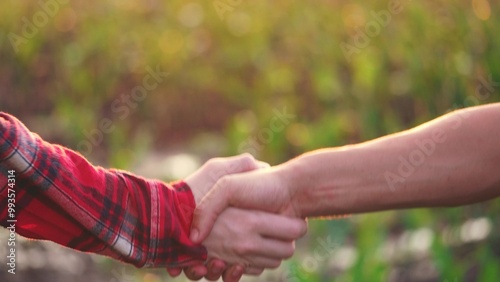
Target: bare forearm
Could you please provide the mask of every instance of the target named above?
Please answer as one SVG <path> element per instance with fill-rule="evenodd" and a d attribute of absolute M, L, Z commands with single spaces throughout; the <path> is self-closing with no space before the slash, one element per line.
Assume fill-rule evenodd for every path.
<path fill-rule="evenodd" d="M 457 111 L 413 129 L 360 144 L 337 148 L 319 150 L 305 154 L 283 165 L 282 170 L 283 176 L 290 180 L 290 185 L 295 193 L 296 204 L 303 216 L 318 216 L 375 211 L 402 208 L 440 206 L 451 206 L 472 203 L 500 196 L 500 103 L 486 106 Z"/>

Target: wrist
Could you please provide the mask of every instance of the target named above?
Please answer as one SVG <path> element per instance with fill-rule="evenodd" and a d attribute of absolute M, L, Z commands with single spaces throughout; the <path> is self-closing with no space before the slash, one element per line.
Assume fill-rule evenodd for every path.
<path fill-rule="evenodd" d="M 201 201 L 207 192 L 206 189 L 203 189 L 205 185 L 202 184 L 204 183 L 200 183 L 197 178 L 191 176 L 186 178 L 183 182 L 189 187 L 194 199 L 196 205 L 198 205 Z"/>
<path fill-rule="evenodd" d="M 304 163 L 300 157 L 289 161 L 278 166 L 275 172 L 280 181 L 287 191 L 290 196 L 290 203 L 295 216 L 303 218 L 307 216 L 307 202 L 304 201 L 309 187 L 314 186 L 313 181 L 310 177 L 311 175 L 308 168 Z"/>
<path fill-rule="evenodd" d="M 358 191 L 360 176 L 356 170 L 349 161 L 349 157 L 344 150 L 331 148 L 319 150 L 302 155 L 282 165 L 283 177 L 287 186 L 290 190 L 292 204 L 301 217 L 312 217 L 333 216 L 345 214 L 352 212 L 353 199 L 353 193 Z"/>
<path fill-rule="evenodd" d="M 203 198 L 205 194 L 204 192 L 199 190 L 200 189 L 194 189 L 188 184 L 190 186 L 196 206 L 200 203 Z"/>

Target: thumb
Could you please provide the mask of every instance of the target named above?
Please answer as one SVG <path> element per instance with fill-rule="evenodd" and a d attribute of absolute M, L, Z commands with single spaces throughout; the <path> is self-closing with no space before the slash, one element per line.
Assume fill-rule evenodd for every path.
<path fill-rule="evenodd" d="M 269 163 L 261 161 L 257 161 L 258 163 L 258 168 L 261 169 L 265 168 L 269 168 L 272 166 Z"/>
<path fill-rule="evenodd" d="M 226 158 L 227 161 L 224 165 L 224 170 L 225 174 L 231 174 L 245 172 L 254 170 L 265 166 L 265 163 L 256 160 L 252 155 L 248 153 L 244 153 L 236 156 Z"/>
<path fill-rule="evenodd" d="M 207 194 L 196 208 L 193 217 L 193 222 L 192 222 L 190 238 L 193 243 L 200 244 L 210 233 L 214 224 L 219 216 L 229 204 L 230 200 L 229 187 L 231 187 L 229 183 L 230 182 L 229 177 L 223 177 L 215 184 L 213 189 Z"/>

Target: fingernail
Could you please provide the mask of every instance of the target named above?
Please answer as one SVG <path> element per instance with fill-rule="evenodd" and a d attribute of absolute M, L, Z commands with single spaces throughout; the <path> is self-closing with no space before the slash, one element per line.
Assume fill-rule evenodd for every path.
<path fill-rule="evenodd" d="M 194 228 L 194 229 L 191 230 L 191 232 L 190 237 L 191 241 L 196 243 L 199 237 L 199 232 L 198 230 Z"/>
<path fill-rule="evenodd" d="M 237 267 L 233 272 L 232 274 L 233 278 L 239 278 L 243 275 L 243 271 L 241 267 Z"/>

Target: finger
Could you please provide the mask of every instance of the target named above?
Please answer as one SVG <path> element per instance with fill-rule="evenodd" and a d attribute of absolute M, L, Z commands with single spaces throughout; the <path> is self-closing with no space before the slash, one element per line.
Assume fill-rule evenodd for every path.
<path fill-rule="evenodd" d="M 175 277 L 179 276 L 182 272 L 182 268 L 168 268 L 166 269 L 169 274 L 171 277 Z"/>
<path fill-rule="evenodd" d="M 203 199 L 194 212 L 191 231 L 190 238 L 195 244 L 200 244 L 209 234 L 217 218 L 228 205 L 227 187 L 228 187 L 229 178 L 225 177 L 216 183 L 214 188 Z"/>
<path fill-rule="evenodd" d="M 187 278 L 194 281 L 198 280 L 202 278 L 206 275 L 208 271 L 205 265 L 200 265 L 202 264 L 198 265 L 192 266 L 185 268 L 184 267 L 184 272 Z"/>
<path fill-rule="evenodd" d="M 269 163 L 261 161 L 257 161 L 258 167 L 258 168 L 262 169 L 264 168 L 268 168 L 272 166 Z"/>
<path fill-rule="evenodd" d="M 258 212 L 261 219 L 257 228 L 258 233 L 268 237 L 277 239 L 286 240 L 295 240 L 305 235 L 307 231 L 307 223 L 304 219 L 292 218 L 284 216 L 268 213 L 262 212 Z"/>
<path fill-rule="evenodd" d="M 242 277 L 244 272 L 244 268 L 240 265 L 233 265 L 233 266 L 228 269 L 228 270 L 224 272 L 223 277 L 223 281 L 226 282 L 238 282 L 241 278 Z"/>
<path fill-rule="evenodd" d="M 289 258 L 294 255 L 295 247 L 294 241 L 283 241 L 270 238 L 261 238 L 258 243 L 256 249 L 253 250 L 252 255 L 254 256 L 263 257 L 281 260 L 281 259 L 285 259 Z M 252 261 L 251 265 L 254 265 L 268 268 L 269 266 L 263 265 L 259 265 Z"/>
<path fill-rule="evenodd" d="M 208 269 L 208 273 L 205 276 L 206 279 L 211 281 L 215 281 L 219 279 L 223 273 L 223 272 L 226 267 L 226 266 L 225 262 L 219 259 L 211 259 L 210 260 L 207 265 Z"/>
<path fill-rule="evenodd" d="M 252 255 L 254 256 L 250 256 L 245 260 L 248 261 L 251 266 L 259 268 L 268 268 L 273 269 L 279 267 L 281 263 L 281 259 L 279 258 L 275 258 L 264 256 L 260 256 Z"/>
<path fill-rule="evenodd" d="M 231 174 L 244 172 L 254 170 L 260 168 L 260 162 L 255 159 L 252 155 L 248 153 L 244 153 L 236 156 L 225 158 L 224 166 L 225 166 L 224 170 L 224 174 Z"/>
<path fill-rule="evenodd" d="M 245 268 L 244 274 L 250 275 L 254 275 L 257 276 L 263 273 L 264 269 L 265 268 L 260 268 L 252 266 L 250 266 Z"/>

